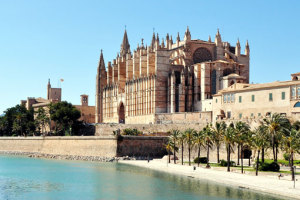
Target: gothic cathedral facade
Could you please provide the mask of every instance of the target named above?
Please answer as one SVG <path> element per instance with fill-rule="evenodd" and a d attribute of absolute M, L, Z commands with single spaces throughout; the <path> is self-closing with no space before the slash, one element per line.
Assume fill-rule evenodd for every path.
<path fill-rule="evenodd" d="M 215 37 L 213 42 L 210 37 L 207 41 L 201 40 L 192 40 L 189 28 L 188 27 L 182 40 L 181 41 L 179 33 L 174 43 L 172 37 L 167 34 L 165 39 L 160 40 L 158 35 L 153 34 L 152 41 L 150 46 L 145 46 L 142 39 L 141 45 L 131 52 L 126 29 L 120 51 L 113 62 L 108 62 L 106 69 L 102 51 L 101 51 L 96 80 L 96 123 L 124 123 L 128 124 L 151 123 L 158 123 L 156 118 L 160 115 L 175 115 L 181 113 L 197 113 L 212 111 L 212 95 L 216 94 L 219 90 L 226 88 L 235 83 L 249 83 L 249 60 L 250 48 L 247 40 L 244 54 L 241 53 L 241 48 L 239 39 L 234 47 L 230 43 L 222 41 L 219 29 Z"/>

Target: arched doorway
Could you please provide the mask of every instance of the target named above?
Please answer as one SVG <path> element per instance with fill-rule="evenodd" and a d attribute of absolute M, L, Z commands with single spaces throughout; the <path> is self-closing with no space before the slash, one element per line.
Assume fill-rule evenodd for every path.
<path fill-rule="evenodd" d="M 123 103 L 121 101 L 119 108 L 119 114 L 118 112 L 119 118 L 119 123 L 125 123 L 125 108 Z"/>

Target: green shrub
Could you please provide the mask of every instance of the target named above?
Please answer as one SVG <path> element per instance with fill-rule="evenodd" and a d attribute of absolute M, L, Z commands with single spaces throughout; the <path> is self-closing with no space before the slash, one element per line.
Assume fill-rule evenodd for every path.
<path fill-rule="evenodd" d="M 278 172 L 280 169 L 280 165 L 279 167 L 278 163 L 274 162 L 268 163 L 267 162 L 263 163 L 260 161 L 259 163 L 258 170 L 261 171 L 269 171 Z M 254 169 L 256 169 L 256 162 L 253 166 Z"/>
<path fill-rule="evenodd" d="M 285 153 L 284 152 L 283 156 L 286 161 L 289 161 L 290 155 L 291 154 Z"/>
<path fill-rule="evenodd" d="M 207 163 L 207 157 L 199 157 L 201 158 L 196 157 L 194 160 L 194 163 Z"/>
<path fill-rule="evenodd" d="M 227 166 L 227 161 L 223 159 L 220 161 L 220 166 Z M 230 161 L 230 166 L 236 166 L 235 162 L 234 161 Z"/>
<path fill-rule="evenodd" d="M 143 132 L 136 129 L 127 128 L 123 130 L 122 133 L 123 135 L 127 135 L 136 136 L 144 134 L 143 133 Z"/>

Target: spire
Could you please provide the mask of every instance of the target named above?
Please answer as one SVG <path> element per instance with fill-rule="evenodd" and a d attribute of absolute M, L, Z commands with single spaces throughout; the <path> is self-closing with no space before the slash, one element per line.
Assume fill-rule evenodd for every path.
<path fill-rule="evenodd" d="M 209 34 L 208 42 L 211 42 L 211 36 Z"/>
<path fill-rule="evenodd" d="M 185 41 L 190 41 L 191 39 L 191 34 L 189 30 L 189 28 L 187 25 L 187 29 L 185 33 L 184 40 Z"/>
<path fill-rule="evenodd" d="M 250 49 L 249 45 L 248 40 L 247 40 L 245 48 L 245 55 L 249 56 L 250 54 Z"/>
<path fill-rule="evenodd" d="M 142 37 L 141 42 L 141 48 L 144 48 L 144 39 Z"/>
<path fill-rule="evenodd" d="M 241 49 L 239 39 L 237 39 L 236 47 L 235 50 L 235 54 L 236 56 L 240 56 Z"/>
<path fill-rule="evenodd" d="M 169 49 L 170 49 L 170 45 L 169 34 L 167 32 L 166 39 L 166 48 Z"/>
<path fill-rule="evenodd" d="M 217 29 L 217 33 L 215 37 L 215 42 L 217 46 L 222 46 L 222 42 L 221 37 L 219 30 L 220 29 Z"/>
<path fill-rule="evenodd" d="M 99 59 L 98 72 L 100 75 L 100 72 L 103 68 L 105 71 L 105 65 L 103 56 L 103 52 L 101 48 L 100 58 Z"/>
<path fill-rule="evenodd" d="M 170 41 L 171 46 L 173 43 L 172 35 L 171 34 Z"/>
<path fill-rule="evenodd" d="M 120 53 L 121 57 L 126 56 L 127 53 L 130 53 L 130 45 L 128 40 L 126 28 L 125 29 L 125 30 L 122 43 L 121 46 Z"/>
<path fill-rule="evenodd" d="M 152 41 L 151 42 L 151 46 L 152 50 L 155 49 L 155 43 L 156 39 L 155 34 L 153 31 Z"/>
<path fill-rule="evenodd" d="M 156 46 L 155 44 L 156 49 L 159 49 L 159 36 L 157 32 L 156 41 Z"/>
<path fill-rule="evenodd" d="M 177 40 L 178 43 L 180 40 L 180 36 L 178 31 Z"/>
<path fill-rule="evenodd" d="M 178 31 L 177 39 L 176 44 L 177 42 L 177 48 L 179 46 L 180 38 L 179 32 Z"/>
<path fill-rule="evenodd" d="M 165 48 L 164 39 L 162 37 L 161 48 Z"/>

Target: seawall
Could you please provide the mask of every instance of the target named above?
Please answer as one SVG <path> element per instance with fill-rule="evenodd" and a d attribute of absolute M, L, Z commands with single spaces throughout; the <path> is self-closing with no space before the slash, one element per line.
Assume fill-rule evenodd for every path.
<path fill-rule="evenodd" d="M 70 156 L 85 157 L 101 157 L 112 158 L 118 156 L 123 157 L 121 156 L 147 157 L 148 155 L 152 157 L 159 158 L 163 157 L 166 153 L 164 146 L 167 141 L 167 137 L 147 136 L 148 137 L 140 136 L 125 136 L 121 137 L 107 136 L 63 136 L 61 137 L 0 137 L 0 152 L 34 153 L 37 155 L 47 155 L 46 157 L 54 156 L 54 158 L 60 155 L 66 157 Z"/>

